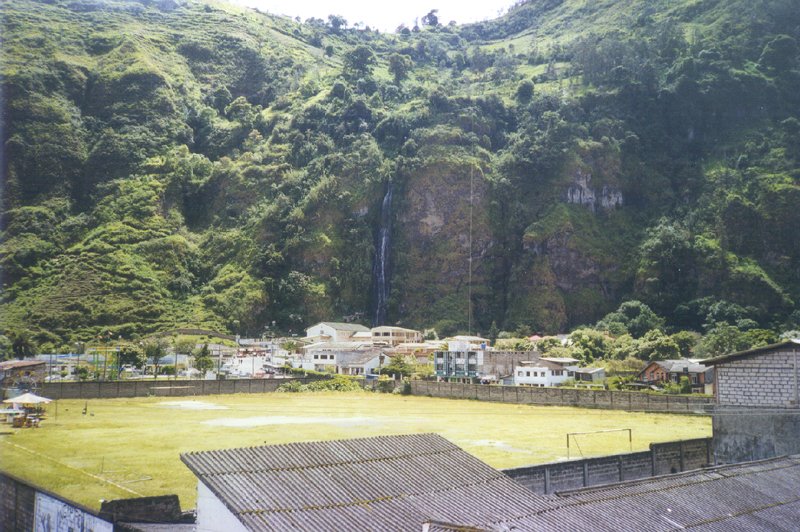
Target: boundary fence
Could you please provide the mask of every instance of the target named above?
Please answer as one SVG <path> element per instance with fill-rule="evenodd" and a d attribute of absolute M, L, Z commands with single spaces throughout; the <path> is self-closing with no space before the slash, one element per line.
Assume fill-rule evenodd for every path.
<path fill-rule="evenodd" d="M 630 480 L 635 480 L 697 469 L 713 464 L 713 438 L 696 439 L 661 443 L 651 443 L 649 451 L 636 452 L 528 466 L 503 470 L 503 472 L 535 493 L 544 494 Z"/>
<path fill-rule="evenodd" d="M 413 395 L 460 399 L 470 399 L 519 404 L 566 406 L 637 411 L 681 413 L 707 413 L 714 403 L 712 397 L 677 395 L 659 395 L 639 392 L 575 389 L 569 388 L 484 385 L 415 380 L 411 382 L 411 391 Z"/>
<path fill-rule="evenodd" d="M 42 383 L 37 394 L 53 399 L 84 399 L 158 396 L 173 397 L 201 395 L 211 395 L 245 393 L 264 393 L 275 392 L 280 385 L 299 380 L 303 384 L 319 379 L 311 378 L 290 378 L 286 379 L 240 379 L 218 380 L 132 380 L 110 381 L 60 382 Z"/>

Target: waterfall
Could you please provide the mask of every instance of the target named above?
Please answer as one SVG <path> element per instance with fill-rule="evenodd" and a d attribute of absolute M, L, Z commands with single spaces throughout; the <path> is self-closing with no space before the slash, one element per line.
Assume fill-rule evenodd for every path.
<path fill-rule="evenodd" d="M 384 324 L 386 320 L 389 289 L 389 254 L 391 242 L 391 224 L 392 214 L 391 209 L 393 186 L 390 181 L 387 186 L 381 209 L 381 222 L 377 238 L 375 256 L 373 267 L 373 280 L 374 310 L 373 325 L 378 326 Z"/>

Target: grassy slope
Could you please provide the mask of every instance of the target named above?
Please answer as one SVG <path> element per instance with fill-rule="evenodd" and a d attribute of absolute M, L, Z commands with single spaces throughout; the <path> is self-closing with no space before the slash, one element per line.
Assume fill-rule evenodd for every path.
<path fill-rule="evenodd" d="M 294 442 L 349 438 L 391 434 L 437 432 L 494 467 L 505 468 L 565 459 L 565 433 L 570 432 L 633 428 L 633 450 L 647 450 L 649 443 L 709 436 L 710 420 L 705 417 L 634 413 L 558 407 L 538 407 L 361 393 L 280 394 L 201 397 L 200 401 L 226 408 L 215 410 L 170 409 L 164 402 L 184 399 L 157 398 L 80 401 L 59 400 L 57 420 L 54 405 L 49 407 L 49 416 L 40 429 L 17 430 L 0 440 L 0 462 L 4 470 L 96 509 L 100 499 L 124 498 L 139 495 L 179 494 L 184 509 L 195 505 L 195 478 L 179 460 L 180 452 Z M 627 436 L 611 435 L 584 438 L 578 443 L 586 456 L 627 452 Z M 204 423 L 213 420 L 238 420 L 258 417 L 262 424 L 254 427 L 226 427 Z M 86 403 L 90 415 L 81 414 Z M 152 480 L 136 481 L 149 476 Z"/>
<path fill-rule="evenodd" d="M 141 235 L 111 219 L 96 227 L 97 213 L 90 208 L 80 223 L 54 224 L 64 239 L 49 239 L 47 231 L 20 234 L 6 246 L 25 262 L 19 282 L 6 287 L 0 329 L 30 327 L 53 345 L 110 328 L 127 335 L 179 325 L 233 328 L 235 317 L 200 298 L 213 289 L 214 269 L 231 261 L 230 254 L 209 252 L 207 244 L 218 229 L 230 231 L 251 242 L 253 249 L 241 253 L 238 266 L 260 280 L 265 275 L 255 257 L 273 243 L 287 265 L 309 277 L 307 294 L 287 299 L 313 302 L 288 309 L 286 299 L 267 308 L 263 314 L 296 314 L 310 320 L 363 310 L 365 298 L 338 296 L 354 292 L 355 281 L 342 288 L 344 274 L 315 264 L 339 263 L 352 243 L 343 241 L 340 219 L 326 215 L 369 207 L 371 216 L 379 203 L 361 188 L 345 209 L 336 200 L 311 208 L 299 222 L 285 212 L 296 213 L 322 175 L 302 162 L 285 172 L 286 154 L 305 140 L 295 135 L 293 121 L 314 104 L 337 108 L 326 100 L 331 83 L 341 70 L 343 54 L 361 41 L 379 53 L 375 79 L 386 83 L 388 54 L 427 42 L 447 48 L 447 54 L 471 53 L 477 45 L 487 51 L 507 50 L 518 59 L 509 75 L 443 68 L 434 61 L 416 63 L 402 98 L 366 98 L 377 122 L 386 114 L 415 120 L 413 127 L 431 128 L 440 120 L 451 126 L 474 112 L 457 107 L 449 117 L 428 111 L 428 93 L 439 86 L 447 95 L 496 96 L 514 112 L 514 93 L 520 80 L 543 75 L 551 62 L 556 73 L 537 81 L 536 92 L 570 98 L 596 92 L 596 87 L 571 83 L 580 79 L 565 60 L 564 47 L 581 38 L 606 35 L 625 41 L 643 24 L 669 19 L 692 41 L 722 32 L 733 42 L 737 26 L 753 31 L 747 24 L 754 7 L 739 0 L 721 2 L 538 0 L 518 7 L 507 17 L 463 28 L 454 33 L 425 31 L 412 37 L 352 33 L 338 36 L 322 31 L 322 46 L 312 46 L 312 27 L 223 4 L 188 4 L 174 11 L 161 11 L 132 2 L 108 1 L 101 10 L 82 10 L 82 2 L 50 4 L 21 0 L 5 3 L 3 74 L 37 97 L 15 99 L 15 106 L 30 106 L 30 129 L 20 133 L 31 146 L 49 146 L 51 121 L 67 132 L 64 150 L 75 153 L 81 168 L 106 135 L 104 114 L 118 117 L 108 123 L 119 134 L 160 153 L 188 141 L 183 132 L 199 137 L 205 127 L 222 147 L 209 152 L 214 163 L 229 156 L 233 162 L 231 179 L 190 176 L 189 185 L 233 192 L 202 196 L 213 227 L 187 222 L 174 195 L 183 182 L 157 169 L 152 179 L 170 187 L 151 203 L 160 209 L 152 216 L 154 236 Z M 192 113 L 206 110 L 213 89 L 230 85 L 234 94 L 252 96 L 258 83 L 243 83 L 233 62 L 242 48 L 253 51 L 269 72 L 266 81 L 279 80 L 276 97 L 261 110 L 263 138 L 251 154 L 227 136 L 237 129 L 237 119 L 218 110 L 205 126 L 190 125 Z M 613 287 L 633 285 L 632 268 L 620 268 L 636 251 L 641 230 L 651 222 L 648 212 L 609 225 L 576 213 L 566 221 L 589 230 L 568 244 L 591 267 L 598 265 L 624 279 L 600 279 Z M 574 295 L 562 294 L 571 323 L 590 322 L 617 304 L 623 289 L 611 289 L 612 295 L 589 288 L 598 305 L 581 314 Z M 343 265 L 361 279 L 369 279 L 372 222 L 356 219 L 360 258 L 355 265 Z M 178 258 L 192 257 L 187 267 L 169 268 L 151 258 L 164 248 L 165 235 L 186 237 Z M 312 115 L 306 145 L 322 145 L 316 161 L 324 160 L 326 150 L 349 160 L 348 147 L 313 138 L 324 119 Z M 114 83 L 126 78 L 142 81 L 140 101 L 114 100 Z M 284 212 L 262 219 L 224 212 L 231 206 L 240 211 L 279 211 L 275 197 L 283 193 L 293 197 Z M 415 319 L 419 327 L 437 319 L 460 319 L 461 311 L 445 316 L 396 314 L 392 319 Z M 82 100 L 91 84 L 107 87 L 108 105 Z M 546 193 L 558 202 L 571 177 L 565 170 Z M 149 102 L 149 89 L 170 113 L 138 114 Z M 521 227 L 537 222 L 548 223 L 545 209 L 534 205 Z M 148 143 L 149 132 L 125 131 L 128 120 L 161 133 L 156 142 Z M 66 177 L 45 167 L 55 185 L 51 193 L 59 194 Z M 642 160 L 641 180 L 654 183 L 658 174 Z M 339 170 L 345 193 L 361 182 Z M 479 321 L 503 323 L 504 307 L 494 315 L 479 315 Z M 397 162 L 391 148 L 381 145 L 389 170 Z M 448 280 L 443 289 L 459 299 L 457 282 Z M 335 245 L 318 246 L 312 235 L 328 236 Z M 464 231 L 457 226 L 441 239 L 455 241 Z M 491 147 L 490 164 L 502 150 L 502 140 Z M 310 222 L 317 217 L 330 221 L 333 231 Z M 267 286 L 280 285 L 286 272 L 279 271 Z M 528 315 L 537 298 L 529 297 L 521 312 Z M 780 284 L 797 283 L 786 268 Z M 170 280 L 189 286 L 183 291 L 168 287 Z M 569 323 L 563 318 L 546 328 L 556 330 Z M 758 58 L 757 45 L 745 55 L 752 62 Z M 231 165 L 219 164 L 213 174 L 225 173 Z M 268 305 L 278 300 L 272 292 L 264 294 Z M 334 57 L 325 56 L 324 46 L 333 46 Z M 56 217 L 76 213 L 75 204 Z M 514 132 L 503 130 L 496 137 L 501 140 Z M 85 178 L 103 182 L 106 176 L 92 175 Z M 613 177 L 632 178 L 628 169 Z M 408 264 L 407 271 L 419 271 L 419 264 Z M 237 41 L 232 53 L 226 38 Z M 106 191 L 90 199 L 96 205 Z M 531 177 L 496 175 L 496 179 Z M 213 61 L 201 59 L 210 49 Z M 666 190 L 664 205 L 673 206 Z"/>

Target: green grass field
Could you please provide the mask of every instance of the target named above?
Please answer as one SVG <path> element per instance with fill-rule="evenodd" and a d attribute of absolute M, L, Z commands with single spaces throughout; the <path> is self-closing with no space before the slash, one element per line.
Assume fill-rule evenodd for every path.
<path fill-rule="evenodd" d="M 653 442 L 710 436 L 712 423 L 708 417 L 634 413 L 561 407 L 539 407 L 471 401 L 377 394 L 369 392 L 333 393 L 225 395 L 193 398 L 148 398 L 101 400 L 62 400 L 49 406 L 48 417 L 39 429 L 16 429 L 0 438 L 0 468 L 61 495 L 98 509 L 100 500 L 177 493 L 184 509 L 195 507 L 196 479 L 178 459 L 181 452 L 303 441 L 325 440 L 394 434 L 436 432 L 496 468 L 506 468 L 566 459 L 566 433 L 626 428 L 633 428 L 633 450 L 644 450 Z M 584 456 L 627 452 L 629 448 L 627 433 L 608 433 L 579 437 L 578 444 Z M 581 456 L 572 442 L 572 457 Z"/>

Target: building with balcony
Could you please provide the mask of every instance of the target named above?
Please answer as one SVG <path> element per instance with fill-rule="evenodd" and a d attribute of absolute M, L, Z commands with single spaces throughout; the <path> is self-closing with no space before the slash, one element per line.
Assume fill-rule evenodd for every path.
<path fill-rule="evenodd" d="M 415 330 L 398 327 L 388 326 L 379 326 L 371 329 L 371 336 L 373 345 L 380 346 L 388 346 L 393 347 L 405 343 L 417 343 L 422 341 L 422 336 L 421 332 Z"/>
<path fill-rule="evenodd" d="M 448 351 L 436 351 L 434 354 L 434 370 L 435 374 L 438 378 L 454 382 L 470 382 L 480 376 L 480 370 L 483 365 L 483 351 L 470 350 Z"/>

